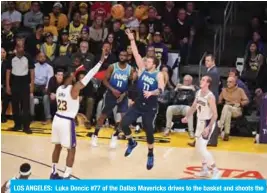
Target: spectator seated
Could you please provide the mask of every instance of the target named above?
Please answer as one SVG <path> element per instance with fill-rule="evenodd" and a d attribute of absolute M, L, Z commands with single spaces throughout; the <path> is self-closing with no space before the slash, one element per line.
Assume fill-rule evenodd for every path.
<path fill-rule="evenodd" d="M 224 141 L 228 141 L 231 127 L 230 128 L 231 122 L 231 118 L 234 117 L 236 118 L 242 116 L 243 107 L 247 105 L 249 102 L 248 98 L 245 93 L 244 90 L 236 86 L 236 79 L 233 77 L 229 77 L 227 80 L 227 88 L 224 88 L 221 93 L 219 97 L 219 104 L 222 104 L 224 100 L 225 101 L 220 118 L 218 122 L 218 126 L 221 130 L 222 132 L 224 128 L 224 133 L 222 133 L 223 139 Z"/>
<path fill-rule="evenodd" d="M 193 80 L 191 76 L 190 75 L 186 75 L 183 80 L 183 84 L 182 85 L 178 84 L 175 90 L 175 94 L 173 99 L 172 101 L 172 105 L 167 107 L 166 116 L 166 128 L 164 132 L 164 136 L 168 136 L 170 132 L 173 125 L 172 126 L 173 115 L 180 115 L 185 116 L 194 100 L 195 94 L 195 88 L 192 84 Z M 193 118 L 193 116 L 191 116 L 188 121 L 188 129 L 190 138 L 194 138 Z"/>

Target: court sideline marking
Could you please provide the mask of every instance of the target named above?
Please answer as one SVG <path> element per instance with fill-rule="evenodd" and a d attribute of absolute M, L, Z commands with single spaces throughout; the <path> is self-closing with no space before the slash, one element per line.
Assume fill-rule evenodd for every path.
<path fill-rule="evenodd" d="M 1 151 L 1 153 L 11 156 L 15 157 L 29 161 L 30 161 L 37 164 L 50 168 L 51 168 L 51 166 L 42 162 L 37 161 L 26 157 L 22 156 L 7 152 L 3 151 Z M 79 180 L 81 179 L 73 175 L 71 175 L 71 177 L 76 179 Z M 64 173 L 64 171 L 60 169 L 57 169 L 61 172 Z"/>

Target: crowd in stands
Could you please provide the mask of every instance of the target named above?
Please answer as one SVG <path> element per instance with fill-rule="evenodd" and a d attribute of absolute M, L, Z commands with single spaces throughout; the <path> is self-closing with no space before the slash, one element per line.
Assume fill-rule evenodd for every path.
<path fill-rule="evenodd" d="M 193 77 L 189 75 L 183 76 L 183 82 L 176 85 L 171 80 L 172 70 L 168 65 L 168 51 L 173 50 L 178 50 L 181 58 L 180 65 L 187 65 L 188 59 L 188 52 L 196 37 L 200 34 L 206 20 L 196 11 L 194 2 L 189 2 L 177 7 L 173 1 L 160 2 L 160 6 L 154 2 L 136 2 L 126 1 L 121 3 L 126 13 L 122 19 L 114 19 L 111 13 L 112 2 L 17 2 L 9 1 L 2 4 L 1 55 L 2 123 L 7 121 L 6 111 L 8 107 L 8 102 L 12 102 L 13 119 L 15 123 L 13 131 L 22 130 L 27 133 L 32 133 L 30 126 L 31 121 L 42 120 L 44 124 L 50 123 L 56 111 L 56 90 L 62 83 L 65 72 L 73 72 L 77 81 L 100 60 L 102 49 L 108 50 L 109 54 L 97 75 L 83 90 L 80 97 L 81 107 L 80 112 L 87 117 L 86 127 L 90 128 L 94 123 L 100 108 L 103 95 L 106 89 L 101 83 L 108 66 L 118 61 L 118 53 L 122 50 L 127 50 L 128 63 L 136 69 L 136 65 L 129 42 L 124 30 L 129 27 L 134 33 L 139 52 L 142 57 L 155 56 L 160 60 L 160 70 L 165 71 L 168 75 L 165 95 L 169 97 L 164 115 L 166 124 L 164 134 L 165 136 L 169 135 L 172 127 L 173 115 L 185 115 L 193 101 L 198 87 L 193 85 Z M 265 16 L 260 19 L 253 17 L 249 31 L 251 38 L 246 46 L 244 70 L 241 75 L 234 69 L 230 71 L 226 87 L 219 91 L 220 77 L 215 64 L 215 57 L 211 54 L 207 55 L 205 61 L 208 75 L 212 77 L 212 84 L 211 89 L 216 97 L 218 103 L 223 105 L 219 123 L 219 127 L 224 133 L 224 140 L 229 140 L 231 117 L 237 117 L 242 116 L 243 108 L 252 103 L 255 97 L 259 97 L 267 92 L 267 83 L 266 76 L 267 70 L 265 54 L 266 49 L 263 42 L 267 38 L 262 36 L 262 32 L 266 31 L 267 19 L 267 10 L 265 10 Z M 129 105 L 136 99 L 135 82 L 131 82 L 129 93 Z M 190 138 L 194 138 L 194 118 L 188 121 L 188 129 Z M 139 10 L 145 11 L 142 17 L 137 16 Z M 137 131 L 142 126 L 137 123 Z M 41 103 L 42 109 L 37 108 Z"/>

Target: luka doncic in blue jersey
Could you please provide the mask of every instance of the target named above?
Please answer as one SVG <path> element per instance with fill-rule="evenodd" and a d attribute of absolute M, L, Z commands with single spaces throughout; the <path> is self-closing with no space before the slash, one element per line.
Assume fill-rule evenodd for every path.
<path fill-rule="evenodd" d="M 157 89 L 158 89 L 158 82 L 157 78 L 159 71 L 157 70 L 153 71 L 155 72 L 150 72 L 146 70 L 144 70 L 141 74 L 138 79 L 137 85 L 138 93 L 138 102 L 142 103 L 146 103 L 147 105 L 156 106 L 157 104 L 157 96 L 152 96 L 148 98 L 145 98 L 144 95 L 144 91 L 153 91 Z"/>
<path fill-rule="evenodd" d="M 120 67 L 118 63 L 114 63 L 113 66 L 113 72 L 110 78 L 109 82 L 112 87 L 116 89 L 122 93 L 123 93 L 128 90 L 128 81 L 131 74 L 131 66 L 128 64 L 126 64 L 126 68 L 122 69 Z"/>

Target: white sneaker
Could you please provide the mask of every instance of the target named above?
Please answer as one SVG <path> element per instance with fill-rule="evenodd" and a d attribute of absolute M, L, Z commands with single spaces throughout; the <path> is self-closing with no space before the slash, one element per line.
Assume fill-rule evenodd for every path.
<path fill-rule="evenodd" d="M 91 140 L 91 144 L 93 147 L 97 147 L 98 146 L 97 142 L 98 140 L 98 136 L 94 135 L 93 134 Z"/>
<path fill-rule="evenodd" d="M 214 180 L 219 179 L 221 178 L 221 173 L 217 168 L 213 170 L 212 173 L 212 178 L 210 179 L 216 179 Z"/>
<path fill-rule="evenodd" d="M 210 176 L 210 172 L 207 170 L 202 170 L 198 173 L 193 174 L 198 177 L 207 178 Z"/>
<path fill-rule="evenodd" d="M 112 135 L 110 143 L 110 147 L 111 149 L 115 149 L 117 146 L 118 137 L 116 136 L 114 136 Z"/>

